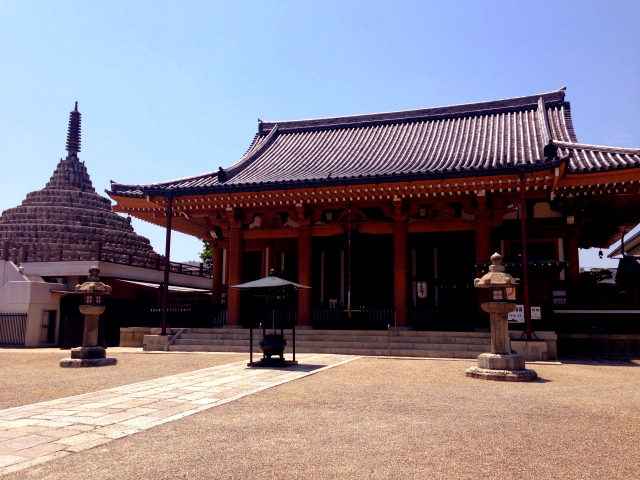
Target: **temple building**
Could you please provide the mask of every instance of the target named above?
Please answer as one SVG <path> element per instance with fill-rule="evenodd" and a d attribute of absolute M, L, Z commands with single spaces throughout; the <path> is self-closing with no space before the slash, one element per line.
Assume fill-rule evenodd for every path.
<path fill-rule="evenodd" d="M 139 296 L 140 292 L 145 292 L 155 301 L 159 284 L 163 278 L 164 259 L 153 250 L 148 239 L 135 233 L 130 220 L 112 211 L 110 200 L 96 193 L 84 163 L 78 157 L 81 145 L 81 116 L 76 104 L 70 115 L 66 147 L 67 157 L 60 160 L 50 180 L 43 189 L 29 193 L 21 205 L 4 211 L 0 218 L 0 345 L 25 345 L 30 346 L 58 344 L 61 336 L 60 326 L 67 317 L 66 346 L 75 346 L 81 341 L 82 325 L 72 324 L 83 319 L 77 308 L 81 296 L 71 295 L 76 284 L 84 281 L 91 266 L 98 266 L 105 281 L 114 287 L 114 300 Z M 195 275 L 181 275 L 174 264 L 173 284 L 196 288 L 210 285 L 210 281 L 202 276 L 202 269 Z"/>
<path fill-rule="evenodd" d="M 387 328 L 388 323 L 402 329 L 458 331 L 486 331 L 489 322 L 478 307 L 478 293 L 472 287 L 474 278 L 485 269 L 493 252 L 500 252 L 512 274 L 518 278 L 523 272 L 522 218 L 524 214 L 530 303 L 535 311 L 532 320 L 534 330 L 556 330 L 563 317 L 555 312 L 560 309 L 580 309 L 579 276 L 579 248 L 608 247 L 640 222 L 640 150 L 579 143 L 573 128 L 570 106 L 564 88 L 548 93 L 494 101 L 397 112 L 295 121 L 261 121 L 247 151 L 234 166 L 193 177 L 147 185 L 112 184 L 109 196 L 118 203 L 113 210 L 165 227 L 210 241 L 214 250 L 212 289 L 215 298 L 228 304 L 228 327 L 245 324 L 247 304 L 238 291 L 226 287 L 265 276 L 272 267 L 280 276 L 314 288 L 299 292 L 296 306 L 298 327 L 329 328 Z M 518 303 L 523 302 L 523 286 L 511 293 Z"/>

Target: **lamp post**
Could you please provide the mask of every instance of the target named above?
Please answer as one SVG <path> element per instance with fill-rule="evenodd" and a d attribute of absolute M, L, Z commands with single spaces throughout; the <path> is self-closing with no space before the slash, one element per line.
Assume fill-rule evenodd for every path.
<path fill-rule="evenodd" d="M 84 295 L 84 304 L 79 307 L 80 312 L 85 315 L 82 347 L 71 349 L 71 358 L 67 358 L 60 361 L 60 367 L 89 367 L 115 365 L 118 361 L 114 358 L 106 358 L 106 351 L 103 347 L 98 345 L 99 327 L 99 318 L 106 308 L 103 304 L 103 297 L 111 293 L 112 288 L 100 281 L 99 276 L 100 271 L 98 267 L 91 267 L 87 281 L 81 285 L 76 285 L 76 293 Z"/>
<path fill-rule="evenodd" d="M 511 353 L 511 344 L 508 327 L 508 314 L 516 309 L 515 304 L 507 302 L 507 287 L 513 287 L 519 283 L 519 279 L 515 279 L 509 274 L 505 272 L 505 267 L 501 264 L 502 256 L 497 253 L 491 256 L 492 264 L 489 268 L 489 272 L 480 278 L 474 279 L 474 287 L 479 288 L 489 288 L 490 301 L 482 303 L 481 308 L 490 314 L 491 344 L 491 353 L 483 353 L 478 358 L 478 366 L 469 368 L 465 374 L 470 377 L 491 380 L 514 381 L 530 381 L 537 378 L 536 371 L 525 369 L 525 362 L 523 356 Z"/>

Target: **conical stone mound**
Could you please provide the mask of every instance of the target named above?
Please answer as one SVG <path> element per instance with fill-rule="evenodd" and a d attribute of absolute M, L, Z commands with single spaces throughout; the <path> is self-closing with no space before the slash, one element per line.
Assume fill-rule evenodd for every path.
<path fill-rule="evenodd" d="M 76 108 L 71 114 L 68 138 L 72 138 L 74 142 L 67 142 L 68 157 L 59 162 L 50 180 L 43 189 L 29 193 L 21 205 L 4 211 L 0 217 L 0 249 L 6 241 L 14 248 L 25 247 L 36 252 L 50 250 L 63 250 L 65 259 L 80 259 L 73 252 L 95 247 L 98 242 L 104 250 L 116 255 L 134 255 L 147 256 L 155 254 L 148 239 L 136 234 L 129 221 L 112 211 L 110 200 L 97 194 L 94 189 L 85 165 L 76 157 L 80 147 L 80 132 L 79 113 Z"/>

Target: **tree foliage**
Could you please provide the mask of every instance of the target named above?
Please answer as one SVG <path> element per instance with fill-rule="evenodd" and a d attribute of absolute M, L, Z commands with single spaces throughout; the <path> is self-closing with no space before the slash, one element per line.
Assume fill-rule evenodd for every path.
<path fill-rule="evenodd" d="M 584 285 L 595 285 L 607 279 L 611 279 L 613 275 L 610 269 L 593 269 L 591 270 L 582 270 L 580 273 L 580 282 Z"/>
<path fill-rule="evenodd" d="M 203 240 L 203 250 L 199 255 L 204 265 L 208 266 L 212 266 L 212 252 L 213 254 L 211 247 L 210 242 L 206 240 Z"/>

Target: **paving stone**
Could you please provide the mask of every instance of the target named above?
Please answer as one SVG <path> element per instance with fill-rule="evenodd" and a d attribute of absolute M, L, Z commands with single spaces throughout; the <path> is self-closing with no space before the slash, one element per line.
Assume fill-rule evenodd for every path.
<path fill-rule="evenodd" d="M 286 370 L 265 368 L 255 369 L 247 368 L 245 361 L 213 367 L 96 392 L 0 411 L 0 475 L 84 450 L 172 421 L 189 416 L 256 392 L 306 376 L 317 371 L 335 366 L 359 357 L 335 355 L 310 355 L 302 354 L 299 360 L 308 364 L 290 367 Z"/>
<path fill-rule="evenodd" d="M 52 441 L 57 440 L 57 438 L 33 434 L 25 435 L 0 442 L 0 451 L 4 454 L 10 454 L 14 452 Z"/>
<path fill-rule="evenodd" d="M 109 438 L 103 437 L 103 438 L 81 443 L 77 445 L 73 445 L 67 448 L 66 451 L 75 453 L 95 447 L 109 442 L 113 440 Z"/>
<path fill-rule="evenodd" d="M 79 433 L 81 434 L 60 439 L 55 441 L 55 443 L 71 446 L 77 445 L 85 443 L 104 438 L 104 436 L 99 434 L 93 433 Z"/>
<path fill-rule="evenodd" d="M 23 462 L 29 460 L 29 458 L 27 457 L 15 455 L 11 455 L 7 454 L 8 455 L 0 455 L 0 467 L 3 467 L 17 463 Z"/>
<path fill-rule="evenodd" d="M 41 457 L 64 449 L 67 447 L 63 444 L 51 443 L 45 443 L 33 447 L 15 452 L 16 455 L 32 458 Z"/>
<path fill-rule="evenodd" d="M 71 454 L 71 452 L 63 451 L 59 451 L 54 453 L 47 455 L 30 459 L 27 458 L 25 461 L 8 466 L 0 469 L 0 476 L 17 471 L 36 465 L 57 459 L 58 459 Z"/>
<path fill-rule="evenodd" d="M 66 429 L 66 430 L 78 432 L 79 431 L 84 432 L 93 430 L 95 427 L 91 425 L 78 424 L 74 424 L 64 428 Z"/>

